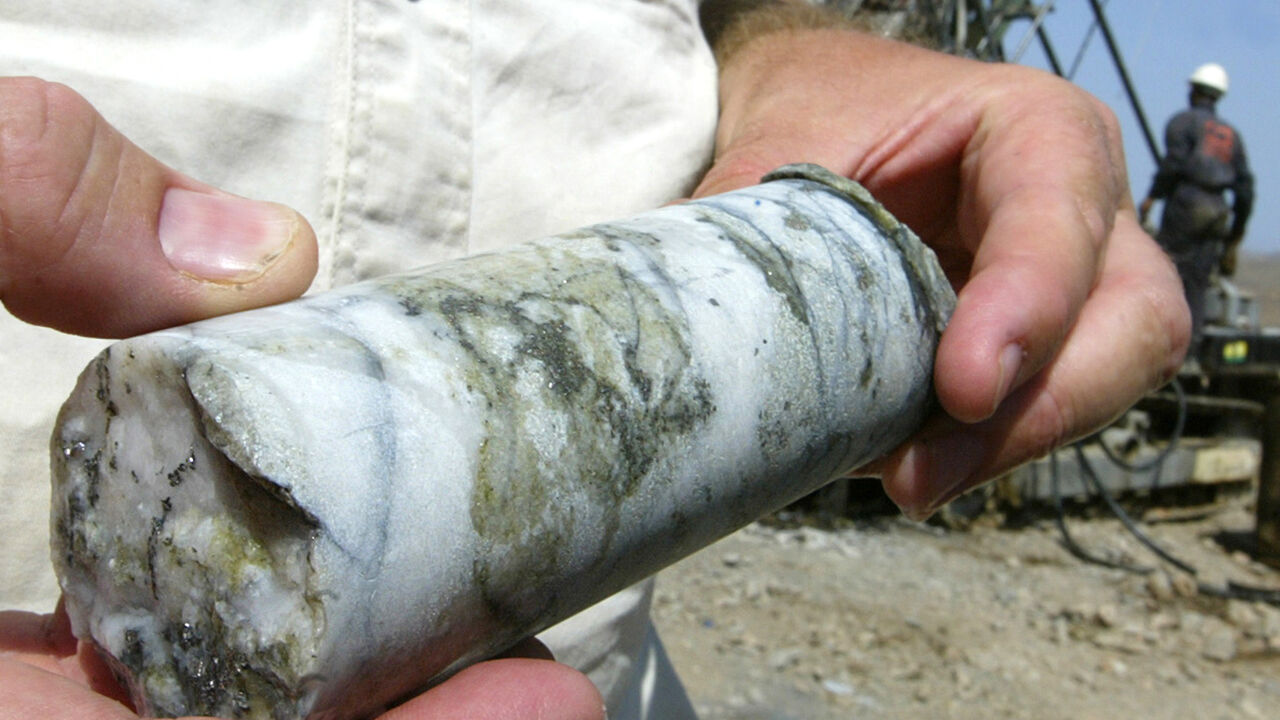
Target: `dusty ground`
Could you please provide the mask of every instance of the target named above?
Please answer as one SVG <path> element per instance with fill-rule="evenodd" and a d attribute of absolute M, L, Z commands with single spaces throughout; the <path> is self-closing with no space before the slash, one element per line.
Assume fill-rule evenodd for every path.
<path fill-rule="evenodd" d="M 1280 718 L 1280 608 L 1262 603 L 1207 597 L 1196 592 L 1194 579 L 1167 566 L 1147 577 L 1084 563 L 1066 552 L 1051 516 L 1017 529 L 979 527 L 961 533 L 887 517 L 831 530 L 790 523 L 753 525 L 660 574 L 654 616 L 674 662 L 703 720 L 821 720 L 829 718 L 1144 718 Z M 1145 526 L 1156 541 L 1200 571 L 1200 580 L 1280 587 L 1280 574 L 1228 548 L 1253 525 L 1246 497 L 1204 518 Z M 1066 520 L 1073 537 L 1092 552 L 1145 565 L 1161 564 L 1113 519 L 1075 516 Z"/>

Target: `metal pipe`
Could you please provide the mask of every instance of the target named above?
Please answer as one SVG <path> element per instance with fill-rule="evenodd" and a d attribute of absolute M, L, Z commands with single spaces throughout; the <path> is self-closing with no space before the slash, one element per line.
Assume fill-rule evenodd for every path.
<path fill-rule="evenodd" d="M 1063 72 L 1055 51 L 1044 27 L 1044 19 L 1053 8 L 1053 1 L 1043 3 L 1037 10 L 1032 20 L 1032 26 L 1023 37 L 1010 62 L 1019 63 L 1030 45 L 1033 35 L 1039 40 L 1051 69 L 1056 76 L 1063 77 Z"/>
<path fill-rule="evenodd" d="M 1099 27 L 1103 34 L 1113 61 L 1135 114 L 1147 145 L 1154 161 L 1158 165 L 1161 160 L 1159 149 L 1143 110 L 1105 16 L 1104 11 L 1098 0 L 1090 0 L 1090 4 Z"/>
<path fill-rule="evenodd" d="M 1036 33 L 1052 70 L 1059 77 L 1063 77 L 1063 71 L 1056 53 L 1048 35 L 1043 26 L 1036 28 Z"/>
<path fill-rule="evenodd" d="M 1071 66 L 1066 75 L 1066 79 L 1073 81 L 1081 65 L 1094 36 L 1098 28 L 1098 24 L 1096 18 L 1090 25 L 1073 58 Z"/>

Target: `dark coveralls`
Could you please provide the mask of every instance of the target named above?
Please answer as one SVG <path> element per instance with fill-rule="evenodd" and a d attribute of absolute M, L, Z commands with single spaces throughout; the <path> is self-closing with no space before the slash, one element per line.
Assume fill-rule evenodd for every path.
<path fill-rule="evenodd" d="M 1253 204 L 1253 180 L 1240 136 L 1230 125 L 1216 117 L 1212 101 L 1198 101 L 1189 109 L 1174 116 L 1166 126 L 1166 153 L 1155 176 L 1149 197 L 1165 200 L 1159 233 L 1156 239 L 1177 265 L 1192 314 L 1193 343 L 1201 337 L 1204 320 L 1205 295 L 1213 272 L 1227 247 L 1240 241 Z M 1224 197 L 1225 190 L 1232 190 L 1233 206 L 1230 211 Z"/>

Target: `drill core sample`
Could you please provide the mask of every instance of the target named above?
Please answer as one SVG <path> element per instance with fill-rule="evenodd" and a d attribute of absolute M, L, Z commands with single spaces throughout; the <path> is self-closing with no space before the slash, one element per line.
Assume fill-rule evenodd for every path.
<path fill-rule="evenodd" d="M 955 298 L 930 251 L 856 185 L 813 166 L 787 166 L 758 186 L 294 301 L 126 340 L 107 348 L 83 373 L 53 432 L 53 557 L 76 635 L 92 639 L 126 683 L 143 714 L 275 718 L 363 718 L 602 599 L 891 449 L 914 431 L 932 406 L 931 359 Z"/>

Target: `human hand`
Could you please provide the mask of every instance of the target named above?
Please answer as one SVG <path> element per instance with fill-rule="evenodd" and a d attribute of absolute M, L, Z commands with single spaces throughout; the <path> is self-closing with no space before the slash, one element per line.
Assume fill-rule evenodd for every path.
<path fill-rule="evenodd" d="M 0 612 L 0 716 L 54 720 L 78 720 L 89 717 L 111 720 L 138 719 L 129 706 L 126 693 L 115 682 L 109 669 L 92 649 L 72 636 L 69 622 L 61 606 L 52 616 L 12 611 Z M 550 660 L 548 653 L 536 646 L 529 657 L 512 657 L 476 664 L 412 700 L 381 715 L 377 720 L 510 720 L 518 718 L 537 718 L 541 720 L 603 720 L 603 700 L 585 676 Z"/>
<path fill-rule="evenodd" d="M 707 195 L 754 183 L 768 170 L 788 162 L 814 162 L 859 181 L 934 249 L 958 293 L 958 304 L 935 357 L 935 389 L 947 415 L 932 418 L 918 435 L 865 472 L 880 474 L 890 497 L 912 517 L 923 518 L 965 490 L 1101 426 L 1176 373 L 1189 338 L 1189 315 L 1177 276 L 1166 256 L 1139 227 L 1129 191 L 1117 122 L 1104 105 L 1066 82 L 1029 68 L 973 62 L 846 30 L 813 29 L 772 32 L 749 41 L 728 58 L 721 70 L 721 115 L 714 163 L 694 195 Z"/>
<path fill-rule="evenodd" d="M 301 215 L 284 206 L 238 198 L 193 180 L 159 163 L 117 132 L 86 100 L 67 87 L 31 78 L 0 78 L 0 300 L 18 319 L 78 334 L 105 337 L 120 337 L 292 298 L 305 291 L 316 271 L 317 253 L 314 233 Z"/>

